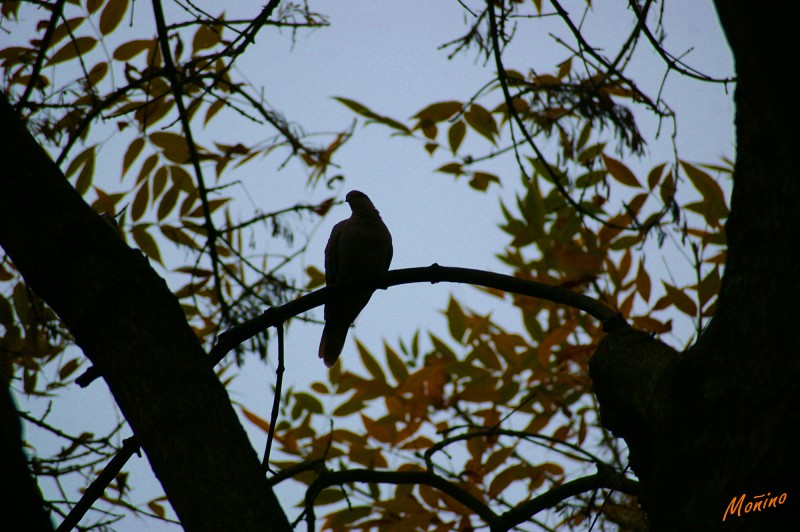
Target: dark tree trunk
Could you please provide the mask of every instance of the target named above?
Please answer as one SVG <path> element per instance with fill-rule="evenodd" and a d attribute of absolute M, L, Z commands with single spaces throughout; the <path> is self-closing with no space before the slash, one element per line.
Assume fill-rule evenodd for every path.
<path fill-rule="evenodd" d="M 4 97 L 0 98 L 0 242 L 31 288 L 57 312 L 73 334 L 79 346 L 103 376 L 122 411 L 134 431 L 183 526 L 190 530 L 246 530 L 289 529 L 288 522 L 260 469 L 258 459 L 206 355 L 186 321 L 178 302 L 139 251 L 129 248 L 103 220 L 83 201 L 44 151 L 27 132 Z"/>
<path fill-rule="evenodd" d="M 0 517 L 0 521 L 22 523 L 26 524 L 24 529 L 32 532 L 53 531 L 53 526 L 43 504 L 42 496 L 36 483 L 29 470 L 27 460 L 22 447 L 22 427 L 5 376 L 0 372 Z"/>
<path fill-rule="evenodd" d="M 792 2 L 757 6 L 737 1 L 719 0 L 716 6 L 734 56 L 738 79 L 735 96 L 736 109 L 737 153 L 731 211 L 727 226 L 728 255 L 717 310 L 698 342 L 686 352 L 679 355 L 649 337 L 625 330 L 608 335 L 595 354 L 590 369 L 606 425 L 629 443 L 631 466 L 641 480 L 644 491 L 642 500 L 653 530 L 789 530 L 797 526 L 800 509 L 800 432 L 796 428 L 800 406 L 800 288 L 795 257 L 800 247 L 800 176 L 796 90 L 787 73 L 800 64 L 796 42 L 797 9 Z"/>

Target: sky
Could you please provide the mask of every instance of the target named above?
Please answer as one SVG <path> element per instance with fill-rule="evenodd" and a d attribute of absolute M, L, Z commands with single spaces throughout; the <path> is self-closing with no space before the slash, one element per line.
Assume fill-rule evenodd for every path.
<path fill-rule="evenodd" d="M 267 211 L 300 201 L 317 201 L 334 194 L 341 199 L 348 190 L 357 189 L 369 194 L 393 236 L 394 252 L 392 268 L 426 266 L 435 263 L 509 273 L 495 257 L 507 240 L 497 226 L 501 219 L 499 201 L 511 202 L 519 189 L 519 171 L 510 157 L 489 166 L 505 180 L 482 194 L 434 169 L 450 160 L 442 153 L 430 158 L 418 142 L 392 137 L 387 127 L 368 125 L 333 98 L 338 96 L 355 100 L 382 114 L 405 120 L 433 101 L 468 100 L 491 78 L 494 68 L 471 53 L 450 59 L 438 46 L 463 34 L 467 15 L 456 0 L 372 1 L 340 0 L 336 2 L 311 2 L 312 7 L 329 16 L 330 27 L 298 33 L 293 41 L 289 32 L 264 31 L 234 72 L 263 88 L 268 104 L 307 131 L 337 131 L 348 127 L 356 120 L 354 136 L 338 153 L 336 161 L 347 180 L 333 190 L 305 188 L 305 176 L 291 164 L 280 171 L 277 158 L 246 166 L 249 199 Z M 359 368 L 353 336 L 379 354 L 385 341 L 396 347 L 399 338 L 407 342 L 416 330 L 431 330 L 447 338 L 444 310 L 451 295 L 477 311 L 492 314 L 511 331 L 520 323 L 515 311 L 467 286 L 416 284 L 378 291 L 351 331 L 341 362 L 345 369 Z M 732 86 L 691 82 L 673 73 L 664 80 L 664 63 L 643 43 L 629 73 L 649 95 L 660 91 L 679 117 L 676 142 L 683 160 L 716 163 L 721 156 L 734 157 Z M 731 77 L 731 58 L 711 3 L 677 0 L 666 5 L 667 48 L 695 68 L 714 77 Z M 287 364 L 284 387 L 302 388 L 313 380 L 327 381 L 327 372 L 316 356 L 321 325 L 293 322 L 286 338 Z M 99 381 L 86 390 L 75 389 L 54 405 L 53 418 L 77 429 L 96 424 L 97 432 L 118 418 L 104 384 Z M 522 25 L 504 59 L 507 68 L 524 69 L 533 64 L 545 71 L 568 54 L 550 38 L 549 31 L 557 31 L 555 22 L 548 32 Z M 276 361 L 248 360 L 228 390 L 232 399 L 268 419 Z M 596 2 L 586 32 L 588 41 L 611 44 L 625 33 L 614 29 L 629 27 L 630 15 L 615 2 Z M 346 205 L 337 205 L 321 223 L 303 229 L 310 240 L 303 266 L 322 268 L 324 246 L 334 223 L 350 215 Z M 672 160 L 672 125 L 662 125 L 662 134 L 640 161 L 626 161 L 634 170 L 645 171 L 661 162 Z M 133 501 L 147 501 L 160 491 L 144 459 L 134 458 L 132 464 Z M 261 2 L 198 2 L 212 11 L 225 9 L 229 16 L 258 13 Z M 214 121 L 215 135 L 267 137 L 254 126 Z M 119 531 L 166 530 L 165 526 L 130 518 L 114 526 Z M 651 260 L 679 276 L 682 258 L 665 255 Z M 264 448 L 265 435 L 243 420 L 258 453 Z M 658 125 L 645 117 L 640 124 L 644 137 L 652 139 Z M 565 8 L 579 21 L 582 3 L 564 1 Z M 692 331 L 676 331 L 676 343 L 687 340 Z M 147 3 L 136 3 L 139 16 L 149 16 Z M 283 495 L 277 491 L 292 519 L 297 514 Z M 133 32 L 145 27 L 149 38 L 150 26 L 137 24 Z M 309 314 L 321 319 L 321 308 Z"/>

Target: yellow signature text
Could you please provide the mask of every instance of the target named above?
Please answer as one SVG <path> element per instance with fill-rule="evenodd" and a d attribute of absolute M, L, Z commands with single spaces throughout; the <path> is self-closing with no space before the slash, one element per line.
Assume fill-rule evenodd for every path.
<path fill-rule="evenodd" d="M 769 493 L 757 495 L 748 500 L 747 494 L 743 494 L 739 497 L 734 497 L 728 505 L 721 521 L 725 521 L 728 516 L 735 516 L 740 517 L 742 513 L 747 514 L 753 512 L 758 512 L 770 508 L 776 508 L 786 502 L 787 494 L 783 493 L 774 497 Z"/>

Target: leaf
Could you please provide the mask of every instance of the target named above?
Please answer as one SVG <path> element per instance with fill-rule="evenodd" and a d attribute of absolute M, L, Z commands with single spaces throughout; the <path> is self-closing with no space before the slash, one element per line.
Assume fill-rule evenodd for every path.
<path fill-rule="evenodd" d="M 151 501 L 147 503 L 148 508 L 156 515 L 160 518 L 164 519 L 166 515 L 166 511 L 162 505 L 155 501 Z"/>
<path fill-rule="evenodd" d="M 158 220 L 160 221 L 167 217 L 175 207 L 179 195 L 179 191 L 177 187 L 173 186 L 168 189 L 161 200 L 157 213 Z"/>
<path fill-rule="evenodd" d="M 365 106 L 353 100 L 340 97 L 335 97 L 333 98 L 360 115 L 370 119 L 372 121 L 378 122 L 400 131 L 406 134 L 411 134 L 410 130 L 403 124 L 395 120 L 388 117 L 382 116 L 372 111 Z"/>
<path fill-rule="evenodd" d="M 388 367 L 393 377 L 398 384 L 402 384 L 408 377 L 408 370 L 406 366 L 397 354 L 388 344 L 384 343 L 384 348 Z"/>
<path fill-rule="evenodd" d="M 714 267 L 700 282 L 698 285 L 698 297 L 700 302 L 701 308 L 705 307 L 708 301 L 719 292 L 721 280 L 718 267 Z"/>
<path fill-rule="evenodd" d="M 54 31 L 51 39 L 50 46 L 53 46 L 69 35 L 74 34 L 77 29 L 87 18 L 83 16 L 67 19 L 64 23 L 58 25 Z"/>
<path fill-rule="evenodd" d="M 152 171 L 155 167 L 158 162 L 159 158 L 157 154 L 151 154 L 145 161 L 142 166 L 140 170 L 139 174 L 137 178 L 137 184 L 148 179 Z"/>
<path fill-rule="evenodd" d="M 637 290 L 646 303 L 649 301 L 651 292 L 651 284 L 650 277 L 644 266 L 642 258 L 640 260 L 636 278 L 636 282 Z"/>
<path fill-rule="evenodd" d="M 724 194 L 718 183 L 706 172 L 682 160 L 681 165 L 686 174 L 703 198 L 703 202 L 702 207 L 697 210 L 703 214 L 710 225 L 715 226 L 719 224 L 720 218 L 726 218 L 729 212 L 725 200 Z"/>
<path fill-rule="evenodd" d="M 463 175 L 463 167 L 461 163 L 452 162 L 454 163 L 449 163 L 440 167 L 435 171 L 456 175 Z"/>
<path fill-rule="evenodd" d="M 144 40 L 133 40 L 122 44 L 116 48 L 113 54 L 114 59 L 118 61 L 128 61 L 142 52 L 151 50 L 155 44 L 155 39 L 146 39 Z"/>
<path fill-rule="evenodd" d="M 362 400 L 358 396 L 354 396 L 342 404 L 333 411 L 332 415 L 338 417 L 345 417 L 353 413 L 363 410 L 365 406 Z"/>
<path fill-rule="evenodd" d="M 447 120 L 462 110 L 463 104 L 457 101 L 445 101 L 432 104 L 419 111 L 413 118 L 418 119 L 420 123 L 429 122 L 435 123 Z"/>
<path fill-rule="evenodd" d="M 324 412 L 323 404 L 315 397 L 305 392 L 294 393 L 295 407 L 303 410 L 303 411 L 320 414 Z"/>
<path fill-rule="evenodd" d="M 655 189 L 663 174 L 663 171 L 667 163 L 662 163 L 655 167 L 649 172 L 647 180 L 648 186 L 651 190 Z"/>
<path fill-rule="evenodd" d="M 108 72 L 108 63 L 102 62 L 97 64 L 92 68 L 88 74 L 87 79 L 90 85 L 95 86 L 105 77 Z"/>
<path fill-rule="evenodd" d="M 128 4 L 129 0 L 108 0 L 108 1 L 101 15 L 99 23 L 99 28 L 102 35 L 108 35 L 114 31 L 121 21 L 128 8 Z"/>
<path fill-rule="evenodd" d="M 156 170 L 155 174 L 152 179 L 152 197 L 154 203 L 164 190 L 168 179 L 169 173 L 169 169 L 165 166 L 161 166 Z"/>
<path fill-rule="evenodd" d="M 164 156 L 168 159 L 176 163 L 186 163 L 189 159 L 189 148 L 185 137 L 176 133 L 168 132 L 154 132 L 149 135 L 150 141 L 163 150 Z"/>
<path fill-rule="evenodd" d="M 202 50 L 211 48 L 220 42 L 221 42 L 221 32 L 222 26 L 218 25 L 210 26 L 201 24 L 194 36 L 192 44 L 193 51 L 193 55 Z"/>
<path fill-rule="evenodd" d="M 474 130 L 489 140 L 494 144 L 498 131 L 497 126 L 495 121 L 491 114 L 483 107 L 478 104 L 473 103 L 464 115 L 467 122 Z"/>
<path fill-rule="evenodd" d="M 153 237 L 147 232 L 147 224 L 140 224 L 132 227 L 131 231 L 133 238 L 140 250 L 144 252 L 146 255 L 159 263 L 162 263 L 159 249 L 157 244 Z"/>
<path fill-rule="evenodd" d="M 448 306 L 446 313 L 450 334 L 459 343 L 463 342 L 466 329 L 466 315 L 457 301 L 451 297 Z"/>
<path fill-rule="evenodd" d="M 60 368 L 59 373 L 59 378 L 64 381 L 67 378 L 76 370 L 77 370 L 80 365 L 80 359 L 75 358 L 69 361 Z"/>
<path fill-rule="evenodd" d="M 196 193 L 196 191 L 193 180 L 189 173 L 182 167 L 177 165 L 170 165 L 170 171 L 172 180 L 175 186 L 182 191 L 188 194 Z"/>
<path fill-rule="evenodd" d="M 313 290 L 319 287 L 324 285 L 326 281 L 324 273 L 316 267 L 312 265 L 307 267 L 305 271 L 309 278 L 309 280 L 306 286 L 306 290 Z"/>
<path fill-rule="evenodd" d="M 499 179 L 496 175 L 484 172 L 473 172 L 469 185 L 473 188 L 480 191 L 485 191 L 492 182 L 500 183 Z"/>
<path fill-rule="evenodd" d="M 269 433 L 269 422 L 244 407 L 241 407 L 242 412 L 246 419 L 247 419 L 257 427 L 267 434 Z"/>
<path fill-rule="evenodd" d="M 681 290 L 667 283 L 662 281 L 662 283 L 666 292 L 666 297 L 670 303 L 676 307 L 679 310 L 691 317 L 695 317 L 697 314 L 697 308 L 695 302 Z"/>
<path fill-rule="evenodd" d="M 640 188 L 641 186 L 638 180 L 629 168 L 620 161 L 602 154 L 602 158 L 607 169 L 610 175 L 619 182 L 627 186 Z"/>
<path fill-rule="evenodd" d="M 148 181 L 144 180 L 141 185 L 135 196 L 130 208 L 131 218 L 134 222 L 138 220 L 145 214 L 149 200 L 149 190 Z"/>
<path fill-rule="evenodd" d="M 221 99 L 218 99 L 209 106 L 206 113 L 204 120 L 204 125 L 207 125 L 210 120 L 216 115 L 219 110 L 221 110 L 225 103 L 225 101 Z"/>
<path fill-rule="evenodd" d="M 87 53 L 93 49 L 97 43 L 97 40 L 92 37 L 85 36 L 83 37 L 79 37 L 74 40 L 67 43 L 60 49 L 48 60 L 47 65 L 49 66 L 66 61 L 73 58 Z"/>
<path fill-rule="evenodd" d="M 86 192 L 91 185 L 92 179 L 94 173 L 95 159 L 95 144 L 87 148 L 73 159 L 66 171 L 65 175 L 68 179 L 79 169 L 81 170 L 75 185 L 76 190 L 82 195 Z"/>
<path fill-rule="evenodd" d="M 126 151 L 123 161 L 123 165 L 122 170 L 123 176 L 127 172 L 131 165 L 136 159 L 140 153 L 145 143 L 144 139 L 137 137 L 131 142 Z"/>
<path fill-rule="evenodd" d="M 376 381 L 386 383 L 386 378 L 378 363 L 361 342 L 356 341 L 361 360 L 367 370 L 373 377 Z"/>
<path fill-rule="evenodd" d="M 466 130 L 466 126 L 464 122 L 460 120 L 458 120 L 451 125 L 448 131 L 448 140 L 451 151 L 455 154 L 460 146 L 465 136 Z"/>
<path fill-rule="evenodd" d="M 488 494 L 490 498 L 495 498 L 499 495 L 514 481 L 527 477 L 527 473 L 526 468 L 515 465 L 512 465 L 495 476 L 489 487 Z"/>

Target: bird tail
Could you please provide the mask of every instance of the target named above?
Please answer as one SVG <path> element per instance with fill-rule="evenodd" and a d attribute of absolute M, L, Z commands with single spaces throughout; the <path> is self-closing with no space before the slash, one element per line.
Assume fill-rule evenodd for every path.
<path fill-rule="evenodd" d="M 326 366 L 330 368 L 336 363 L 343 349 L 346 339 L 348 327 L 343 330 L 329 328 L 326 324 L 322 334 L 319 350 L 319 358 L 323 359 Z"/>

